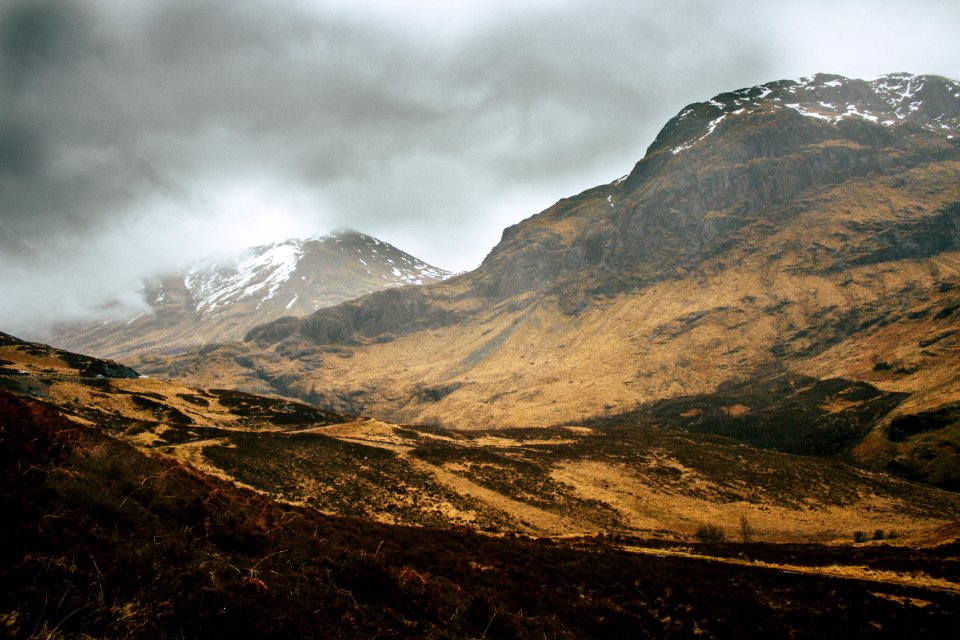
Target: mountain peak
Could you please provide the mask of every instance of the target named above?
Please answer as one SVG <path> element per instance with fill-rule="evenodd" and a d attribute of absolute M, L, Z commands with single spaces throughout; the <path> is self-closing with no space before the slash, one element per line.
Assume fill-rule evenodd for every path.
<path fill-rule="evenodd" d="M 159 348 L 170 353 L 211 341 L 220 342 L 240 339 L 251 326 L 285 316 L 307 315 L 323 307 L 334 305 L 368 293 L 398 286 L 423 284 L 449 278 L 451 273 L 428 264 L 387 243 L 354 230 L 341 229 L 325 235 L 289 239 L 249 248 L 230 260 L 209 258 L 195 262 L 178 273 L 159 275 L 145 282 L 144 297 L 148 309 L 131 319 L 88 327 L 70 327 L 51 337 L 50 341 L 73 349 L 111 357 L 126 356 Z"/>
<path fill-rule="evenodd" d="M 960 86 L 941 77 L 892 74 L 868 81 L 822 74 L 731 91 L 684 108 L 665 126 L 655 146 L 626 177 L 576 194 L 509 228 L 479 268 L 448 284 L 381 291 L 299 319 L 285 318 L 250 329 L 244 343 L 141 366 L 146 373 L 165 373 L 220 387 L 226 379 L 245 391 L 268 388 L 343 411 L 408 423 L 441 420 L 460 427 L 547 426 L 669 397 L 701 397 L 671 415 L 687 424 L 716 424 L 734 430 L 730 419 L 748 415 L 740 433 L 772 433 L 770 414 L 760 407 L 774 394 L 791 417 L 783 433 L 800 440 L 793 415 L 804 375 L 824 381 L 816 407 L 830 424 L 844 407 L 863 406 L 860 391 L 833 386 L 839 378 L 877 385 L 885 393 L 912 394 L 902 413 L 872 430 L 863 422 L 838 439 L 819 430 L 811 438 L 866 462 L 891 466 L 942 484 L 957 482 L 955 451 L 960 362 L 960 143 L 949 138 L 957 130 Z M 734 388 L 750 390 L 751 398 L 731 396 Z"/>
<path fill-rule="evenodd" d="M 666 124 L 649 150 L 648 154 L 668 148 L 674 156 L 698 145 L 718 129 L 729 125 L 733 120 L 756 114 L 770 114 L 788 110 L 829 125 L 838 125 L 845 121 L 858 120 L 884 127 L 892 127 L 905 124 L 919 127 L 926 131 L 939 133 L 952 140 L 960 130 L 960 83 L 939 76 L 902 73 L 887 74 L 870 81 L 851 79 L 835 74 L 820 73 L 813 76 L 771 82 L 720 94 L 707 101 L 688 105 Z"/>

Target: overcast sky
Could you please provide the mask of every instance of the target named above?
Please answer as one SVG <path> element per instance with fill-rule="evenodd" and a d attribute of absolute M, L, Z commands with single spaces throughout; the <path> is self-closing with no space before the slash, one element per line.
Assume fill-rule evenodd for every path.
<path fill-rule="evenodd" d="M 0 15 L 0 331 L 26 333 L 47 320 L 84 316 L 113 296 L 134 305 L 142 278 L 214 252 L 348 227 L 379 237 L 437 266 L 459 271 L 475 267 L 499 239 L 502 229 L 570 195 L 628 173 L 664 123 L 687 104 L 727 90 L 823 71 L 864 78 L 900 71 L 960 77 L 960 3 L 954 0 L 897 2 L 569 0 L 316 0 L 312 1 L 174 0 L 2 0 Z"/>

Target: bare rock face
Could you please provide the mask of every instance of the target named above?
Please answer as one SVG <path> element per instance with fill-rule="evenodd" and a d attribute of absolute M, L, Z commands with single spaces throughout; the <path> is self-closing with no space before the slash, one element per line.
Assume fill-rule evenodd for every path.
<path fill-rule="evenodd" d="M 284 318 L 254 328 L 245 336 L 244 340 L 265 346 L 278 342 L 297 334 L 316 344 L 359 344 L 365 339 L 378 338 L 382 341 L 389 340 L 393 336 L 431 327 L 442 326 L 456 321 L 456 315 L 438 307 L 432 307 L 428 299 L 420 288 L 409 287 L 382 291 L 327 309 L 322 309 L 304 319 Z"/>
<path fill-rule="evenodd" d="M 725 249 L 742 227 L 759 222 L 784 225 L 784 217 L 802 213 L 803 207 L 788 206 L 803 192 L 825 189 L 867 176 L 896 175 L 938 159 L 955 158 L 960 126 L 960 84 L 939 77 L 916 77 L 897 74 L 868 83 L 824 74 L 799 81 L 782 81 L 725 94 L 688 106 L 666 124 L 645 156 L 628 176 L 561 202 L 538 216 L 505 230 L 503 238 L 484 263 L 482 292 L 497 298 L 513 295 L 592 269 L 627 275 L 647 283 L 687 272 Z M 554 229 L 573 216 L 589 216 L 589 222 L 576 237 L 566 239 Z M 942 249 L 957 239 L 949 234 L 938 243 Z M 948 230 L 956 223 L 945 221 Z"/>

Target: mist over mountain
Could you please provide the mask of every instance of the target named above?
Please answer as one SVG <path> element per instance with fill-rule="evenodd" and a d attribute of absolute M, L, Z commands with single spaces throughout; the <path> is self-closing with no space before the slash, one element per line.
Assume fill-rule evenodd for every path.
<path fill-rule="evenodd" d="M 344 230 L 323 236 L 290 240 L 250 248 L 233 260 L 209 259 L 194 263 L 178 273 L 158 275 L 147 280 L 142 293 L 147 310 L 121 320 L 85 325 L 62 325 L 43 337 L 49 342 L 71 349 L 104 357 L 116 357 L 153 351 L 169 355 L 211 342 L 238 340 L 255 325 L 284 316 L 306 315 L 322 308 L 389 287 L 424 284 L 448 278 L 451 274 L 423 262 L 387 243 L 355 231 Z"/>
<path fill-rule="evenodd" d="M 942 77 L 893 74 L 869 81 L 822 74 L 729 91 L 678 110 L 629 174 L 566 199 L 504 231 L 500 242 L 475 271 L 451 276 L 371 236 L 350 232 L 259 245 L 231 262 L 204 261 L 147 282 L 148 314 L 61 334 L 119 362 L 0 334 L 0 493 L 9 523 L 0 533 L 0 592 L 12 606 L 0 612 L 0 625 L 12 635 L 135 637 L 335 636 L 340 637 L 828 637 L 943 637 L 960 612 L 960 164 L 960 83 Z"/>

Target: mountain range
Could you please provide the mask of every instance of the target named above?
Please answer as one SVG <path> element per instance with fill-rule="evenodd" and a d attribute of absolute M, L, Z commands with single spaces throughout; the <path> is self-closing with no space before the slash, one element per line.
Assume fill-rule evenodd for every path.
<path fill-rule="evenodd" d="M 132 351 L 120 355 L 145 372 L 205 386 L 225 386 L 294 397 L 331 409 L 403 422 L 437 423 L 459 428 L 544 426 L 630 410 L 664 399 L 711 395 L 726 385 L 767 384 L 781 374 L 864 383 L 903 399 L 844 452 L 861 462 L 948 484 L 958 481 L 955 428 L 960 394 L 960 335 L 956 331 L 960 291 L 960 84 L 940 77 L 893 74 L 869 82 L 822 74 L 737 90 L 686 107 L 667 122 L 640 162 L 624 177 L 573 196 L 508 229 L 478 269 L 435 284 L 376 292 L 299 318 L 286 317 L 253 327 L 241 342 L 223 342 L 172 357 L 139 357 Z"/>
<path fill-rule="evenodd" d="M 629 637 L 646 636 L 769 637 L 942 637 L 956 626 L 960 588 L 960 126 L 960 84 L 940 77 L 893 74 L 870 82 L 827 75 L 774 82 L 719 95 L 678 111 L 628 175 L 573 196 L 508 229 L 478 269 L 454 277 L 355 231 L 258 247 L 231 264 L 199 264 L 147 284 L 150 313 L 124 322 L 63 331 L 81 353 L 0 334 L 0 499 L 9 525 L 0 530 L 0 617 L 0 628 L 12 635 L 119 637 Z"/>

